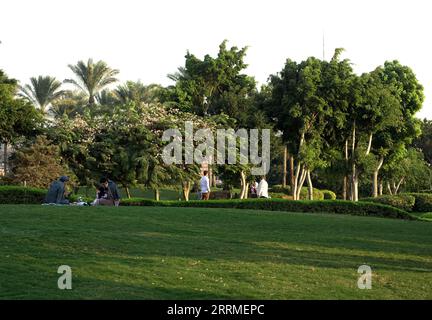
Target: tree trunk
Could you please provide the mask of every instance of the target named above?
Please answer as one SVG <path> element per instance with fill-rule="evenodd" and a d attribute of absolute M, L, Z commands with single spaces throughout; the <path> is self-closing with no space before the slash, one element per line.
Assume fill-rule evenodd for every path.
<path fill-rule="evenodd" d="M 353 161 L 352 165 L 351 182 L 351 200 L 356 202 L 357 200 L 358 202 L 358 173 L 356 169 L 355 158 L 354 160 L 355 155 L 356 135 L 356 125 L 355 120 L 353 125 L 352 140 L 352 155 Z"/>
<path fill-rule="evenodd" d="M 310 170 L 307 170 L 307 176 L 308 192 L 308 196 L 309 200 L 314 200 L 313 197 L 313 187 L 311 178 L 310 174 Z"/>
<path fill-rule="evenodd" d="M 343 191 L 342 189 L 343 200 L 347 200 L 347 193 L 348 189 L 347 191 L 348 181 L 348 177 L 345 175 L 343 179 Z"/>
<path fill-rule="evenodd" d="M 300 177 L 300 181 L 298 183 L 297 189 L 296 200 L 300 200 L 301 198 L 301 192 L 302 188 L 307 176 L 307 170 L 304 168 L 303 167 Z"/>
<path fill-rule="evenodd" d="M 247 191 L 246 175 L 244 171 L 241 171 L 240 174 L 241 190 L 240 195 L 240 199 L 244 199 L 245 198 L 245 194 Z"/>
<path fill-rule="evenodd" d="M 6 141 L 4 144 L 4 173 L 5 177 L 7 175 L 8 163 L 8 144 Z"/>
<path fill-rule="evenodd" d="M 124 186 L 126 194 L 127 194 L 128 199 L 132 198 L 131 197 L 130 191 L 128 186 Z"/>
<path fill-rule="evenodd" d="M 383 165 L 384 157 L 381 157 L 377 167 L 374 171 L 373 174 L 373 190 L 372 195 L 374 198 L 378 197 L 378 179 L 379 171 Z"/>
<path fill-rule="evenodd" d="M 209 172 L 208 174 L 210 187 L 215 187 L 216 184 L 215 181 L 214 171 L 211 165 L 209 163 L 208 168 Z"/>
<path fill-rule="evenodd" d="M 191 186 L 191 182 L 190 181 L 186 181 L 182 183 L 182 188 L 183 198 L 185 201 L 189 201 L 189 198 Z"/>
<path fill-rule="evenodd" d="M 291 154 L 290 156 L 290 184 L 291 190 L 294 186 L 294 158 Z"/>
<path fill-rule="evenodd" d="M 93 94 L 90 94 L 89 99 L 89 105 L 94 105 L 95 103 L 95 98 Z"/>
<path fill-rule="evenodd" d="M 346 171 L 343 179 L 343 200 L 347 200 L 348 188 L 348 175 Z M 347 172 L 348 168 L 348 160 L 349 162 L 348 155 L 348 139 L 346 139 L 345 142 L 344 154 L 346 163 L 347 165 L 346 170 Z"/>
<path fill-rule="evenodd" d="M 283 165 L 283 173 L 282 186 L 285 188 L 287 184 L 287 156 L 288 158 L 287 146 L 284 146 L 284 150 Z"/>
<path fill-rule="evenodd" d="M 398 183 L 395 187 L 394 191 L 394 195 L 397 195 L 399 191 L 400 187 L 403 182 L 405 178 L 406 177 L 402 177 Z"/>
<path fill-rule="evenodd" d="M 369 155 L 371 149 L 372 143 L 372 139 L 373 135 L 371 133 L 369 137 L 368 147 L 366 151 L 366 156 Z"/>
<path fill-rule="evenodd" d="M 303 184 L 306 177 L 305 168 L 303 167 L 302 169 L 302 166 L 300 162 L 297 165 L 296 172 L 294 177 L 294 181 L 292 189 L 293 200 L 299 200 L 300 198 L 300 192 Z M 299 154 L 301 150 L 301 148 L 305 140 L 305 134 L 303 133 L 302 132 L 299 144 Z M 300 173 L 300 169 L 301 171 L 301 176 Z"/>
<path fill-rule="evenodd" d="M 387 188 L 391 196 L 392 195 L 393 195 L 392 189 L 389 182 L 387 184 Z"/>
<path fill-rule="evenodd" d="M 296 172 L 295 175 L 294 179 L 293 186 L 291 189 L 292 197 L 293 195 L 293 200 L 298 200 L 297 196 L 297 192 L 299 177 L 301 168 L 301 164 L 297 164 Z"/>
<path fill-rule="evenodd" d="M 157 201 L 161 200 L 160 199 L 160 193 L 159 189 L 154 189 L 154 199 Z"/>
<path fill-rule="evenodd" d="M 352 201 L 358 202 L 358 174 L 353 174 L 352 183 Z"/>
<path fill-rule="evenodd" d="M 383 183 L 382 179 L 379 179 L 379 195 L 382 196 L 383 194 Z"/>
<path fill-rule="evenodd" d="M 245 194 L 244 195 L 244 199 L 248 199 L 248 197 L 249 185 L 251 184 L 247 183 L 246 182 Z"/>

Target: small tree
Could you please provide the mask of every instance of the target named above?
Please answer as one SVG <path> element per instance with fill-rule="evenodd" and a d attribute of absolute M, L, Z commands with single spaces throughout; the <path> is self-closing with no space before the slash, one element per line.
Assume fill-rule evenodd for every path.
<path fill-rule="evenodd" d="M 28 186 L 42 188 L 47 188 L 52 181 L 63 175 L 71 175 L 68 168 L 62 163 L 59 147 L 55 145 L 44 136 L 38 136 L 33 143 L 18 148 L 12 157 L 11 162 L 12 166 L 11 181 L 16 185 L 24 184 Z"/>

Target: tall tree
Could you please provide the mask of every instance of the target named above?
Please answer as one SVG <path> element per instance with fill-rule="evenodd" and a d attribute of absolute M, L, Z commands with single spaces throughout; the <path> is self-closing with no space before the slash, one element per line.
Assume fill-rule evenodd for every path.
<path fill-rule="evenodd" d="M 244 61 L 247 49 L 247 47 L 240 49 L 236 47 L 227 48 L 227 40 L 220 43 L 218 55 L 214 57 L 206 54 L 202 60 L 188 52 L 185 57 L 185 66 L 179 68 L 177 73 L 167 76 L 175 82 L 175 86 L 171 87 L 171 92 L 165 100 L 170 100 L 176 102 L 176 106 L 182 110 L 192 112 L 201 116 L 206 116 L 224 113 L 237 120 L 239 126 L 242 126 L 245 119 L 249 113 L 248 110 L 252 104 L 250 97 L 256 93 L 256 84 L 254 78 L 250 77 L 243 73 L 247 65 Z"/>
<path fill-rule="evenodd" d="M 4 72 L 0 69 L 0 143 L 4 143 L 4 170 L 7 174 L 8 166 L 8 145 L 14 143 L 17 138 L 36 136 L 43 120 L 40 112 L 35 109 L 33 105 L 21 98 L 16 98 L 17 88 L 17 83 L 15 80 L 8 78 Z"/>
<path fill-rule="evenodd" d="M 378 194 L 378 178 L 379 170 L 381 169 L 386 157 L 394 161 L 398 161 L 397 153 L 403 153 L 406 147 L 412 143 L 414 138 L 420 135 L 420 122 L 414 117 L 415 113 L 421 109 L 424 100 L 423 87 L 418 81 L 412 69 L 407 66 L 403 66 L 397 61 L 386 61 L 383 67 L 379 67 L 373 72 L 386 87 L 397 102 L 393 104 L 392 116 L 388 116 L 389 124 L 385 129 L 377 132 L 375 144 L 375 153 L 379 154 L 379 160 L 375 168 L 373 175 L 373 188 L 372 193 L 375 198 Z"/>
<path fill-rule="evenodd" d="M 372 73 L 363 74 L 353 88 L 353 91 L 358 91 L 357 100 L 353 104 L 349 110 L 349 121 L 347 121 L 347 128 L 351 130 L 350 139 L 350 149 L 351 181 L 351 197 L 353 201 L 358 201 L 358 193 L 359 179 L 360 175 L 369 169 L 373 160 L 373 155 L 371 152 L 378 133 L 388 130 L 392 126 L 397 123 L 401 116 L 401 112 L 398 106 L 398 102 L 388 86 L 381 81 L 377 74 L 372 72 Z"/>
<path fill-rule="evenodd" d="M 424 119 L 421 124 L 421 135 L 414 140 L 414 147 L 415 147 L 422 151 L 423 154 L 426 161 L 431 165 L 432 165 L 432 120 L 430 120 Z"/>
<path fill-rule="evenodd" d="M 30 84 L 20 87 L 20 91 L 19 95 L 27 99 L 43 112 L 43 115 L 47 113 L 50 106 L 55 100 L 61 97 L 65 93 L 61 89 L 62 83 L 53 77 L 47 76 L 40 76 L 37 78 L 34 77 L 30 78 Z"/>
<path fill-rule="evenodd" d="M 115 108 L 113 116 L 107 114 L 99 120 L 92 142 L 89 146 L 89 157 L 87 162 L 93 173 L 108 176 L 122 185 L 126 189 L 126 194 L 130 197 L 129 188 L 145 181 L 147 181 L 158 150 L 155 146 L 154 141 L 156 140 L 150 130 L 143 125 L 139 116 L 138 112 L 133 105 L 127 105 Z"/>
<path fill-rule="evenodd" d="M 96 94 L 103 90 L 107 86 L 117 81 L 115 77 L 120 72 L 116 69 L 112 69 L 103 61 L 98 61 L 94 63 L 92 59 L 88 59 L 87 63 L 83 61 L 78 61 L 77 65 L 67 65 L 76 76 L 76 80 L 72 79 L 66 79 L 65 82 L 70 83 L 74 85 L 80 90 L 84 91 L 88 96 L 88 101 L 89 105 L 95 104 L 95 98 Z"/>
<path fill-rule="evenodd" d="M 311 172 L 316 167 L 323 165 L 321 158 L 323 131 L 327 122 L 326 118 L 332 113 L 330 107 L 322 95 L 320 89 L 322 78 L 322 61 L 312 57 L 300 63 L 288 59 L 282 71 L 276 75 L 270 76 L 270 83 L 272 90 L 271 102 L 267 111 L 270 117 L 275 120 L 277 128 L 283 132 L 283 139 L 287 146 L 289 152 L 294 158 L 295 173 L 292 193 L 294 200 L 299 199 L 302 186 L 307 180 L 309 194 L 309 198 L 313 199 Z"/>

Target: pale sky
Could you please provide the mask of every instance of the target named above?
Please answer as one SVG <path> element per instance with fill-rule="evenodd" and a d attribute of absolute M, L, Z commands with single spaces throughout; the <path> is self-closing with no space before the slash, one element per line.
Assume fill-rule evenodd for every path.
<path fill-rule="evenodd" d="M 430 33 L 432 29 L 431 0 L 321 0 L 294 1 L 272 0 L 259 1 L 243 0 L 94 0 L 0 0 L 0 67 L 10 76 L 26 84 L 31 76 L 46 75 L 56 76 L 59 80 L 73 77 L 67 65 L 91 57 L 95 60 L 104 60 L 112 67 L 120 70 L 119 80 L 140 80 L 146 84 L 153 83 L 172 84 L 166 76 L 184 64 L 184 56 L 187 50 L 201 58 L 207 53 L 215 55 L 221 42 L 225 39 L 237 47 L 249 46 L 246 62 L 250 65 L 245 73 L 254 76 L 261 83 L 265 83 L 269 75 L 281 70 L 287 57 L 299 61 L 311 56 L 323 57 L 323 32 L 325 36 L 325 58 L 330 59 L 336 46 L 347 49 L 342 57 L 351 59 L 357 73 L 370 71 L 387 60 L 396 59 L 412 68 L 425 88 L 426 99 L 422 110 L 417 116 L 432 119 L 432 50 Z"/>

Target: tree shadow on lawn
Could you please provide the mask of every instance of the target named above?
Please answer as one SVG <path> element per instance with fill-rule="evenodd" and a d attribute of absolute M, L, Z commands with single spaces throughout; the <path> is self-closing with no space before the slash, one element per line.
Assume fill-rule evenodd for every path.
<path fill-rule="evenodd" d="M 247 295 L 237 297 L 232 295 L 221 293 L 216 294 L 205 290 L 195 290 L 183 288 L 167 288 L 154 285 L 152 286 L 142 284 L 138 285 L 130 283 L 112 281 L 103 279 L 84 277 L 77 278 L 73 276 L 72 286 L 72 290 L 61 290 L 56 287 L 54 281 L 50 287 L 40 288 L 27 288 L 25 291 L 12 293 L 4 292 L 0 295 L 0 299 L 26 300 L 30 299 L 35 300 L 109 300 L 167 300 L 175 299 L 184 300 L 212 299 L 210 300 L 235 299 L 247 298 Z"/>
<path fill-rule="evenodd" d="M 346 268 L 356 270 L 362 264 L 370 265 L 374 269 L 393 271 L 432 272 L 432 259 L 427 256 L 396 254 L 380 251 L 371 251 L 346 248 L 347 247 L 312 245 L 299 242 L 276 242 L 228 241 L 220 239 L 209 238 L 205 240 L 198 236 L 184 236 L 155 234 L 151 235 L 142 236 L 130 235 L 127 241 L 120 239 L 112 239 L 107 235 L 93 242 L 91 236 L 87 241 L 83 241 L 84 235 L 77 242 L 74 238 L 62 243 L 46 241 L 38 245 L 39 241 L 27 242 L 28 247 L 36 246 L 30 253 L 38 252 L 38 257 L 54 257 L 61 254 L 62 260 L 75 258 L 79 259 L 92 260 L 109 265 L 112 262 L 131 265 L 145 265 L 146 260 L 151 261 L 156 257 L 160 258 L 175 259 L 175 258 L 215 262 L 223 262 L 234 263 L 238 262 L 263 264 L 268 263 L 317 267 L 324 268 Z"/>

